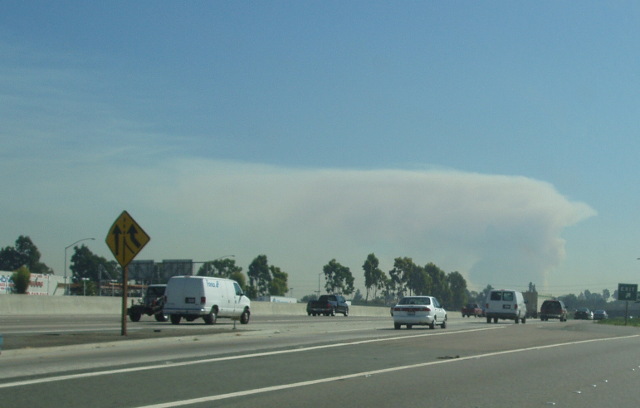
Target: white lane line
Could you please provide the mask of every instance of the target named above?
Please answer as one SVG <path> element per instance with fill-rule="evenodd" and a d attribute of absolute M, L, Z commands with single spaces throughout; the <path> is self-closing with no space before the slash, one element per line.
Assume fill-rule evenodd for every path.
<path fill-rule="evenodd" d="M 0 389 L 61 381 L 117 374 L 128 373 L 158 369 L 162 369 L 200 364 L 243 359 L 309 351 L 315 350 L 357 345 L 370 343 L 409 339 L 430 336 L 452 335 L 455 334 L 500 329 L 504 326 L 497 327 L 441 332 L 404 336 L 400 336 L 378 339 L 374 339 L 324 345 L 300 348 L 240 355 L 199 360 L 173 363 L 165 363 L 148 366 L 92 372 L 86 373 L 57 376 L 28 380 L 4 383 L 0 384 Z"/>
<path fill-rule="evenodd" d="M 495 352 L 452 359 L 434 361 L 370 371 L 319 379 L 254 389 L 185 400 L 142 406 L 136 408 L 169 408 L 204 403 L 237 397 L 252 395 L 269 392 L 325 383 L 387 373 L 448 363 L 458 362 L 466 360 L 483 358 L 522 352 L 536 350 L 596 342 L 600 342 L 633 338 L 640 337 L 640 335 L 628 335 L 630 336 L 600 339 L 595 339 L 548 345 L 531 347 L 520 349 Z"/>

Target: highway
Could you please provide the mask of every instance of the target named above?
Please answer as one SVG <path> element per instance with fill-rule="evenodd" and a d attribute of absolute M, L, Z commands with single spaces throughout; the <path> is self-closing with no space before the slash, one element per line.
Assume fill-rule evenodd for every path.
<path fill-rule="evenodd" d="M 446 329 L 421 328 L 394 330 L 391 318 L 348 317 L 266 316 L 253 318 L 247 326 L 221 320 L 213 327 L 197 323 L 175 326 L 150 320 L 128 324 L 132 339 L 115 339 L 120 327 L 117 317 L 84 318 L 34 317 L 0 318 L 6 343 L 21 340 L 26 347 L 13 347 L 0 354 L 0 407 L 121 407 L 154 408 L 179 406 L 194 407 L 326 407 L 330 405 L 356 407 L 536 407 L 637 406 L 636 389 L 640 383 L 640 331 L 634 328 L 599 325 L 589 321 L 547 322 L 529 319 L 525 325 L 504 321 L 488 325 L 484 319 L 452 317 Z M 75 341 L 71 346 L 41 347 L 38 339 L 44 336 Z"/>

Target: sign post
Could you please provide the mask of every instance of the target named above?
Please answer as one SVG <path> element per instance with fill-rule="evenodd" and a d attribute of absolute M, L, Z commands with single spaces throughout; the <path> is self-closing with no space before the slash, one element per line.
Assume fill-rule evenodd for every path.
<path fill-rule="evenodd" d="M 636 301 L 637 297 L 638 285 L 636 284 L 626 284 L 618 283 L 618 300 L 622 300 L 626 301 L 625 318 L 625 326 L 627 325 L 628 317 L 628 313 L 629 301 Z"/>
<path fill-rule="evenodd" d="M 127 335 L 126 321 L 127 313 L 128 279 L 128 265 L 149 241 L 150 237 L 146 233 L 126 211 L 123 211 L 111 227 L 106 238 L 106 242 L 111 251 L 120 265 L 123 269 L 122 317 L 121 322 L 121 335 Z"/>

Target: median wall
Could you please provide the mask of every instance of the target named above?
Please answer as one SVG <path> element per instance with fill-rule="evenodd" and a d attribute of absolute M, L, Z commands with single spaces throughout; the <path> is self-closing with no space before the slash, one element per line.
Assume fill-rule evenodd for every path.
<path fill-rule="evenodd" d="M 84 314 L 101 315 L 120 315 L 122 301 L 121 297 L 45 296 L 39 296 L 17 295 L 0 295 L 0 312 L 3 316 L 36 315 L 80 315 Z M 306 315 L 306 304 L 300 303 L 284 303 L 252 301 L 251 306 L 253 315 Z M 357 316 L 390 316 L 388 307 L 350 306 L 350 315 Z M 129 305 L 138 300 L 129 298 Z"/>

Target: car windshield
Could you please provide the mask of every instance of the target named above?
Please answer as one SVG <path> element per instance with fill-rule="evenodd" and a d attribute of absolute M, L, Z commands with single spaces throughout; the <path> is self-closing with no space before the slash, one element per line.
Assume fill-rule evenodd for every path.
<path fill-rule="evenodd" d="M 404 305 L 429 305 L 431 304 L 430 299 L 431 298 L 425 297 L 404 297 L 399 303 L 399 304 Z"/>

